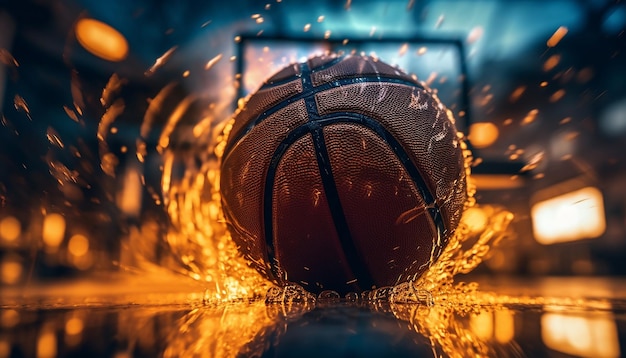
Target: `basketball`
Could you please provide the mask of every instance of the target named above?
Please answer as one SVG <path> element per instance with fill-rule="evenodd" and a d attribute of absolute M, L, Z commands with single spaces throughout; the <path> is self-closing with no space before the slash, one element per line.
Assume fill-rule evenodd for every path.
<path fill-rule="evenodd" d="M 314 293 L 331 289 L 342 294 L 393 285 L 417 278 L 438 258 L 458 225 L 467 197 L 465 158 L 453 117 L 433 93 L 418 81 L 400 70 L 370 56 L 328 56 L 312 57 L 305 62 L 289 65 L 267 80 L 235 115 L 222 156 L 220 186 L 224 216 L 233 239 L 240 251 L 261 274 L 278 284 L 295 283 Z"/>

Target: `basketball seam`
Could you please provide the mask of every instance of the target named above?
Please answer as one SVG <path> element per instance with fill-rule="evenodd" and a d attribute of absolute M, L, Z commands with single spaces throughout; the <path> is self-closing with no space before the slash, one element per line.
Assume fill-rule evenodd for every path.
<path fill-rule="evenodd" d="M 287 77 L 275 81 L 267 82 L 261 87 L 258 89 L 261 90 L 270 89 L 293 81 L 302 75 L 298 72 L 297 74 Z M 324 64 L 313 69 L 313 70 L 317 71 L 325 69 L 334 66 L 345 59 L 341 57 L 338 57 Z"/>
<path fill-rule="evenodd" d="M 447 237 L 448 231 L 442 217 L 440 208 L 418 169 L 396 138 L 374 119 L 363 114 L 350 112 L 338 112 L 318 117 L 313 121 L 306 123 L 292 130 L 276 149 L 267 172 L 264 194 L 264 221 L 265 225 L 264 229 L 269 262 L 276 263 L 273 239 L 273 222 L 272 224 L 273 195 L 276 170 L 284 154 L 291 145 L 309 133 L 314 136 L 314 131 L 336 123 L 349 123 L 364 126 L 385 142 L 399 160 L 405 170 L 408 174 L 425 203 L 430 218 L 437 231 L 437 239 L 439 247 L 443 246 L 443 241 Z M 279 276 L 276 265 L 272 263 L 271 268 L 277 278 Z M 320 171 L 331 168 L 328 160 L 328 168 L 320 166 Z M 329 198 L 328 192 L 325 185 L 325 195 Z"/>
<path fill-rule="evenodd" d="M 358 280 L 353 284 L 360 288 L 361 286 L 369 288 L 373 285 L 368 267 L 361 258 L 354 244 L 337 192 L 329 157 L 323 136 L 322 130 L 317 121 L 321 118 L 318 113 L 308 63 L 302 63 L 301 68 L 303 92 L 311 93 L 308 97 L 304 97 L 305 104 L 309 120 L 306 124 L 302 125 L 291 131 L 283 141 L 279 144 L 272 157 L 267 171 L 263 198 L 263 222 L 267 253 L 272 272 L 277 279 L 281 280 L 280 265 L 276 265 L 277 260 L 274 244 L 273 211 L 273 202 L 276 171 L 280 162 L 286 151 L 291 145 L 308 133 L 312 136 L 318 165 L 321 178 L 334 226 L 337 232 L 344 256 L 348 264 L 348 271 Z"/>
<path fill-rule="evenodd" d="M 445 238 L 448 232 L 442 217 L 439 205 L 420 171 L 397 139 L 389 132 L 376 120 L 368 116 L 359 113 L 351 112 L 337 112 L 323 116 L 318 122 L 323 127 L 331 124 L 340 123 L 351 123 L 360 125 L 370 130 L 386 143 L 400 161 L 402 165 L 409 175 L 429 210 L 430 216 L 438 232 L 439 239 Z"/>
<path fill-rule="evenodd" d="M 297 101 L 301 99 L 305 99 L 319 92 L 347 85 L 363 83 L 363 84 L 374 83 L 389 83 L 403 85 L 424 90 L 424 87 L 411 81 L 398 78 L 388 77 L 381 77 L 378 75 L 371 75 L 367 76 L 363 76 L 344 78 L 333 81 L 316 86 L 311 85 L 307 88 L 303 86 L 303 91 L 286 98 L 280 102 L 260 113 L 255 119 L 251 119 L 238 133 L 230 133 L 234 136 L 232 140 L 229 139 L 230 144 L 225 149 L 223 156 L 225 159 L 232 149 L 240 141 L 257 125 L 271 115 Z M 304 76 L 300 75 L 302 77 L 304 83 Z"/>

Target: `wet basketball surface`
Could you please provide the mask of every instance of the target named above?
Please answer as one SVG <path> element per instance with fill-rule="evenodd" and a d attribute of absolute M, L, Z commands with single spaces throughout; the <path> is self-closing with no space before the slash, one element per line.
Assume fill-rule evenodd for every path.
<path fill-rule="evenodd" d="M 519 304 L 485 304 L 473 307 L 446 307 L 442 302 L 430 307 L 417 304 L 395 304 L 383 301 L 373 302 L 318 301 L 287 304 L 266 304 L 263 300 L 212 305 L 202 304 L 202 294 L 188 287 L 176 293 L 167 293 L 163 290 L 148 294 L 141 288 L 88 297 L 68 294 L 64 297 L 47 288 L 54 296 L 31 296 L 18 300 L 12 294 L 3 296 L 0 337 L 0 356 L 17 357 L 81 356 L 100 357 L 172 357 L 189 356 L 212 357 L 253 356 L 274 357 L 303 356 L 327 357 L 372 356 L 462 357 L 471 356 L 526 357 L 564 357 L 575 356 L 620 357 L 626 340 L 626 304 L 623 281 L 596 279 L 546 279 L 533 281 L 494 281 L 483 284 L 501 296 L 519 297 Z M 528 297 L 533 297 L 533 304 L 528 304 Z"/>

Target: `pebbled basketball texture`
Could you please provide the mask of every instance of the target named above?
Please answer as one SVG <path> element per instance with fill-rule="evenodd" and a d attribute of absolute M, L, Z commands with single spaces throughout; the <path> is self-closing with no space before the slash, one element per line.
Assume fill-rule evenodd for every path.
<path fill-rule="evenodd" d="M 377 287 L 388 286 L 419 277 L 439 256 L 457 226 L 467 198 L 465 161 L 453 118 L 436 97 L 411 76 L 374 58 L 361 56 L 319 56 L 302 63 L 290 65 L 269 78 L 236 114 L 222 157 L 220 186 L 224 213 L 231 235 L 243 254 L 259 272 L 278 284 L 293 282 L 312 292 L 334 290 L 340 293 L 359 292 Z"/>

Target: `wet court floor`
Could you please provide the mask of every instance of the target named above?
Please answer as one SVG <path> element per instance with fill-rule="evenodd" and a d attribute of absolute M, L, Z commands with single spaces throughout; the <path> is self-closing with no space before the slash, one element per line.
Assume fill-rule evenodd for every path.
<path fill-rule="evenodd" d="M 203 303 L 203 291 L 192 285 L 179 284 L 157 287 L 150 283 L 128 282 L 122 285 L 87 282 L 51 287 L 5 292 L 2 297 L 0 340 L 0 357 L 223 357 L 246 356 L 281 357 L 301 356 L 318 357 L 376 357 L 380 356 L 443 357 L 491 356 L 502 357 L 620 357 L 626 344 L 626 287 L 624 280 L 597 278 L 549 278 L 529 280 L 478 278 L 482 291 L 494 292 L 501 300 L 452 307 L 434 298 L 435 304 L 429 307 L 422 304 L 397 304 L 382 300 L 375 302 L 318 300 L 314 302 L 265 303 L 263 299 L 253 301 L 212 304 Z M 80 292 L 92 292 L 87 297 Z"/>

